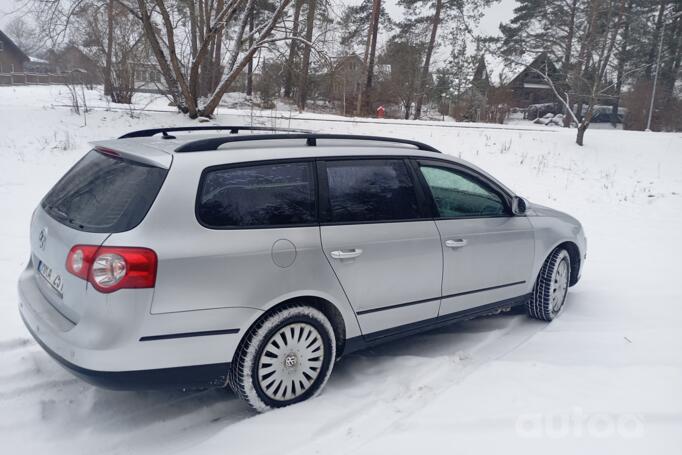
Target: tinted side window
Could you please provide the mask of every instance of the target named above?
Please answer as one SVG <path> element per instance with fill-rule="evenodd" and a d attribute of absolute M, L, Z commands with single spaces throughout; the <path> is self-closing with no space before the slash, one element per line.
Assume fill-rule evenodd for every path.
<path fill-rule="evenodd" d="M 484 216 L 498 216 L 506 214 L 505 205 L 500 196 L 473 178 L 464 173 L 460 173 L 453 170 L 435 167 L 421 166 L 421 171 L 430 189 L 441 217 Z"/>
<path fill-rule="evenodd" d="M 420 218 L 416 194 L 405 163 L 401 160 L 373 160 L 331 161 L 327 162 L 327 176 L 329 188 L 330 222 L 360 222 L 405 220 Z"/>
<path fill-rule="evenodd" d="M 205 174 L 199 195 L 197 210 L 199 220 L 208 226 L 220 228 L 289 225 L 316 223 L 315 188 L 312 163 L 281 163 L 222 169 L 211 171 Z"/>

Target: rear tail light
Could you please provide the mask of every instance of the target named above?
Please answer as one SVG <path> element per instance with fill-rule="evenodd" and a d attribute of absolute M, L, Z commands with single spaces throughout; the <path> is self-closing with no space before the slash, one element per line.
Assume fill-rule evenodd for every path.
<path fill-rule="evenodd" d="M 70 251 L 67 257 L 66 267 L 69 272 L 82 279 L 86 280 L 101 292 L 108 293 L 125 288 L 151 288 L 155 286 L 157 263 L 157 257 L 154 251 L 146 248 L 126 247 L 100 247 L 89 245 L 76 245 Z"/>

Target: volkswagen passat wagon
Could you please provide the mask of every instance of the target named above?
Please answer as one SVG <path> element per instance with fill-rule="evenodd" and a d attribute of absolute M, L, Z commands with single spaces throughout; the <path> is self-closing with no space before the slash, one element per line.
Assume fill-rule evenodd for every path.
<path fill-rule="evenodd" d="M 115 140 L 99 142 L 47 194 L 33 214 L 30 230 L 31 258 L 19 279 L 20 312 L 30 333 L 47 352 L 77 376 L 104 387 L 122 389 L 146 387 L 230 387 L 258 411 L 294 404 L 320 393 L 338 357 L 365 347 L 456 321 L 523 305 L 531 317 L 551 321 L 563 308 L 568 288 L 578 281 L 585 261 L 586 240 L 579 221 L 558 211 L 527 202 L 484 171 L 422 143 L 391 138 L 287 132 L 270 134 L 247 127 L 226 127 L 217 133 L 186 131 L 221 128 L 194 127 L 136 131 Z"/>

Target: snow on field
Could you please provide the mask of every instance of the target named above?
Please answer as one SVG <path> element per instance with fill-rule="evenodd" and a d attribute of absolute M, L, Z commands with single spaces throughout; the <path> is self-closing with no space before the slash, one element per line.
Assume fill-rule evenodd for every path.
<path fill-rule="evenodd" d="M 494 450 L 514 453 L 678 453 L 682 447 L 682 203 L 682 135 L 599 130 L 587 132 L 585 148 L 574 146 L 574 131 L 557 128 L 402 122 L 339 122 L 339 116 L 254 111 L 253 122 L 336 132 L 363 133 L 418 139 L 483 167 L 524 197 L 571 213 L 582 221 L 588 237 L 588 259 L 581 282 L 569 291 L 567 307 L 559 319 L 549 325 L 515 314 L 473 320 L 349 356 L 337 364 L 325 392 L 315 400 L 259 416 L 228 392 L 114 392 L 93 388 L 65 372 L 36 345 L 22 325 L 17 309 L 16 279 L 28 257 L 28 225 L 31 213 L 49 187 L 88 149 L 87 141 L 113 137 L 133 129 L 193 123 L 169 109 L 163 100 L 146 98 L 138 104 L 164 112 L 135 113 L 134 119 L 127 110 L 89 112 L 86 122 L 58 104 L 66 103 L 66 89 L 58 87 L 0 88 L 0 444 L 3 453 L 325 453 L 490 453 Z M 251 123 L 251 113 L 221 108 L 217 124 Z M 88 105 L 107 106 L 92 91 Z"/>

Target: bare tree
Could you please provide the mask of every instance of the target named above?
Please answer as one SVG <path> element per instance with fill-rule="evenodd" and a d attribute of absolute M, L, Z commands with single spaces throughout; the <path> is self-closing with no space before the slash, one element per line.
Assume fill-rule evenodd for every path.
<path fill-rule="evenodd" d="M 589 6 L 589 25 L 582 39 L 585 48 L 583 54 L 582 69 L 574 73 L 573 83 L 579 87 L 587 88 L 587 93 L 582 94 L 587 100 L 587 110 L 578 123 L 576 143 L 582 146 L 584 142 L 584 135 L 591 122 L 594 112 L 594 108 L 598 101 L 613 84 L 608 83 L 606 77 L 618 36 L 619 31 L 622 27 L 625 8 L 625 0 L 591 0 Z"/>
<path fill-rule="evenodd" d="M 137 10 L 144 27 L 146 36 L 167 85 L 169 94 L 180 110 L 188 114 L 192 118 L 199 116 L 212 116 L 224 94 L 232 85 L 254 56 L 258 50 L 273 43 L 290 38 L 285 36 L 272 36 L 291 0 L 281 0 L 275 9 L 254 26 L 253 33 L 246 33 L 252 8 L 255 0 L 228 0 L 224 1 L 200 0 L 194 2 L 197 13 L 196 51 L 184 61 L 182 50 L 178 44 L 182 42 L 180 37 L 176 35 L 175 11 L 168 6 L 175 6 L 170 1 L 160 0 L 137 0 Z M 220 62 L 224 66 L 221 76 L 203 102 L 200 90 L 200 79 L 206 75 L 205 64 L 210 55 L 216 55 L 214 50 L 228 26 L 233 29 L 232 44 Z M 251 41 L 251 46 L 244 46 Z"/>
<path fill-rule="evenodd" d="M 71 45 L 76 46 L 94 63 L 101 74 L 104 85 L 104 93 L 115 103 L 131 103 L 135 89 L 134 65 L 144 60 L 145 48 L 144 35 L 137 20 L 130 13 L 128 9 L 122 6 L 114 0 L 104 0 L 83 3 L 71 21 L 69 33 L 69 41 Z M 83 79 L 92 79 L 94 75 L 87 76 L 83 75 Z"/>
<path fill-rule="evenodd" d="M 38 31 L 21 17 L 17 17 L 7 24 L 5 31 L 22 50 L 27 54 L 32 55 L 41 50 L 43 46 L 41 41 L 38 37 Z"/>

